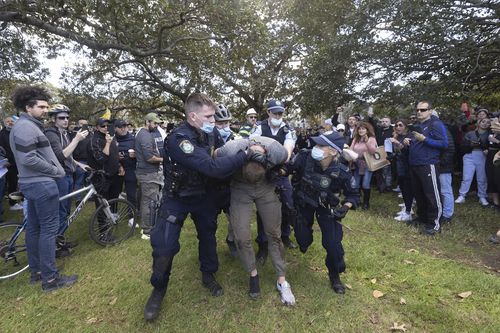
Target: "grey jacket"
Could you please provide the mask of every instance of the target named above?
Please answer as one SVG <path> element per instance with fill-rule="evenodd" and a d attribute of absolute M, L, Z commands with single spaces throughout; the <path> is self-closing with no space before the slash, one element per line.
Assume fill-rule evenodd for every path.
<path fill-rule="evenodd" d="M 9 141 L 18 168 L 19 180 L 19 184 L 28 183 L 50 181 L 64 176 L 65 172 L 54 153 L 47 138 L 43 132 L 43 126 L 41 122 L 26 113 L 21 113 L 20 118 L 15 124 L 11 131 Z"/>

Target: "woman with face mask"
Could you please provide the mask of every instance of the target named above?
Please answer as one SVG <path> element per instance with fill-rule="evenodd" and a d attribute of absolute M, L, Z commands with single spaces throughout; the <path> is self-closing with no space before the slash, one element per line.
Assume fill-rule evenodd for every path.
<path fill-rule="evenodd" d="M 345 287 L 341 281 L 339 274 L 345 271 L 345 265 L 343 256 L 344 252 L 341 242 L 343 234 L 341 222 L 350 208 L 355 207 L 359 200 L 359 192 L 354 186 L 354 180 L 348 167 L 341 163 L 340 157 L 345 143 L 345 138 L 337 132 L 327 132 L 318 136 L 311 138 L 315 145 L 312 150 L 302 150 L 293 160 L 289 167 L 294 176 L 292 181 L 295 195 L 294 201 L 297 212 L 297 222 L 294 228 L 295 235 L 301 251 L 305 253 L 313 241 L 312 228 L 315 215 L 321 230 L 323 246 L 327 253 L 325 262 L 328 269 L 331 286 L 335 293 L 345 294 Z M 343 201 L 339 200 L 341 192 L 344 196 Z"/>
<path fill-rule="evenodd" d="M 356 125 L 353 139 L 350 148 L 359 155 L 354 168 L 354 177 L 356 181 L 355 187 L 359 189 L 361 187 L 363 191 L 363 209 L 369 209 L 370 191 L 371 193 L 370 184 L 373 172 L 368 169 L 363 154 L 366 152 L 375 153 L 377 146 L 374 130 L 371 124 L 364 122 L 360 122 Z"/>

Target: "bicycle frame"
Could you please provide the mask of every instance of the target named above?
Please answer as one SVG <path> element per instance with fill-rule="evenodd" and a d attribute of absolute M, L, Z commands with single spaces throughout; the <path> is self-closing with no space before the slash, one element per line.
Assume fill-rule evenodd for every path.
<path fill-rule="evenodd" d="M 63 231 L 64 232 L 75 219 L 76 219 L 83 207 L 86 203 L 93 195 L 98 193 L 97 192 L 93 184 L 91 184 L 87 186 L 76 191 L 70 193 L 64 196 L 59 198 L 59 202 L 70 198 L 82 193 L 87 192 L 83 199 L 81 201 L 67 219 L 66 218 L 65 225 L 66 225 Z"/>

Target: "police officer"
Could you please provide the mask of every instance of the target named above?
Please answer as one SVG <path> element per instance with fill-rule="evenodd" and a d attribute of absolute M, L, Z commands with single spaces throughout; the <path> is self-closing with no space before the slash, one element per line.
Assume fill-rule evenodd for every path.
<path fill-rule="evenodd" d="M 293 173 L 294 200 L 298 215 L 296 224 L 294 227 L 295 235 L 301 251 L 305 253 L 313 241 L 312 228 L 315 214 L 322 233 L 322 244 L 327 253 L 325 262 L 328 269 L 331 283 L 334 291 L 341 294 L 345 292 L 345 287 L 341 282 L 339 274 L 345 271 L 345 265 L 343 256 L 344 252 L 341 242 L 343 234 L 341 221 L 351 207 L 355 207 L 359 201 L 359 193 L 354 187 L 354 180 L 347 166 L 341 163 L 341 154 L 345 139 L 342 135 L 336 132 L 330 132 L 311 138 L 316 144 L 312 150 L 303 150 L 297 155 L 289 166 Z M 342 202 L 339 197 L 341 191 L 345 197 Z"/>
<path fill-rule="evenodd" d="M 215 124 L 214 114 L 217 107 L 209 97 L 203 94 L 195 93 L 188 97 L 184 106 L 186 117 L 186 121 L 177 127 L 168 137 L 165 142 L 165 154 L 164 163 L 165 186 L 157 220 L 151 232 L 151 240 L 153 261 L 152 274 L 150 281 L 154 288 L 148 300 L 144 310 L 144 316 L 146 320 L 153 320 L 158 316 L 161 304 L 167 289 L 173 259 L 180 249 L 179 238 L 182 226 L 189 213 L 196 227 L 199 244 L 199 251 L 200 269 L 202 273 L 202 284 L 215 296 L 223 295 L 223 289 L 216 280 L 214 274 L 218 268 L 218 260 L 216 250 L 216 208 L 213 196 L 209 194 L 208 178 L 215 178 L 223 179 L 230 176 L 234 170 L 241 168 L 248 158 L 253 156 L 241 150 L 236 154 L 221 158 L 213 159 L 212 155 L 215 148 L 223 146 L 218 131 L 214 130 Z"/>
<path fill-rule="evenodd" d="M 282 144 L 288 152 L 288 159 L 290 159 L 295 146 L 297 138 L 294 130 L 287 125 L 282 119 L 285 110 L 284 105 L 281 101 L 272 99 L 267 104 L 267 109 L 268 119 L 264 121 L 256 127 L 250 136 L 250 138 L 261 136 L 272 138 Z M 279 191 L 282 204 L 282 215 L 281 236 L 284 246 L 291 249 L 296 248 L 296 246 L 290 239 L 290 221 L 294 218 L 293 209 L 292 187 L 287 176 L 276 178 L 276 184 Z M 256 241 L 258 243 L 259 249 L 256 256 L 259 263 L 264 264 L 266 260 L 268 252 L 267 238 L 263 230 L 262 221 L 258 213 L 257 215 L 258 234 Z"/>

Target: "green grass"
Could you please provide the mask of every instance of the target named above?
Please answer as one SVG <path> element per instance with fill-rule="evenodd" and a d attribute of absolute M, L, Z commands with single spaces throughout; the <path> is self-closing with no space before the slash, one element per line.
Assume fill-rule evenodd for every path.
<path fill-rule="evenodd" d="M 304 256 L 297 250 L 287 251 L 288 277 L 297 300 L 297 306 L 289 308 L 282 305 L 275 289 L 275 273 L 269 260 L 260 270 L 262 297 L 254 302 L 247 295 L 247 278 L 239 261 L 230 258 L 224 241 L 226 222 L 222 216 L 218 233 L 220 268 L 217 276 L 225 291 L 224 297 L 212 298 L 201 285 L 198 267 L 196 234 L 193 224 L 187 220 L 181 238 L 181 252 L 176 256 L 170 284 L 160 317 L 153 323 L 145 323 L 142 317 L 143 307 L 150 293 L 151 248 L 148 242 L 140 239 L 138 231 L 131 240 L 114 247 L 102 248 L 89 240 L 87 224 L 91 211 L 90 207 L 69 229 L 69 237 L 80 242 L 73 256 L 58 261 L 65 274 L 79 273 L 80 279 L 73 287 L 48 294 L 41 293 L 40 285 L 28 285 L 29 274 L 25 273 L 9 281 L 0 281 L 0 332 L 299 332 L 388 332 L 393 323 L 404 324 L 410 332 L 498 332 L 500 327 L 500 247 L 488 243 L 489 236 L 500 227 L 499 218 L 492 210 L 482 208 L 472 199 L 458 208 L 453 224 L 433 239 L 423 236 L 415 229 L 394 221 L 391 214 L 397 210 L 395 194 L 374 195 L 371 211 L 350 212 L 344 222 L 351 230 L 344 229 L 344 245 L 348 270 L 342 280 L 353 288 L 342 296 L 334 294 L 329 286 L 320 234 L 316 228 L 314 244 Z M 374 289 L 383 292 L 384 296 L 378 299 L 371 296 Z M 472 290 L 471 297 L 460 299 L 457 294 Z M 399 304 L 402 297 L 407 304 Z"/>

